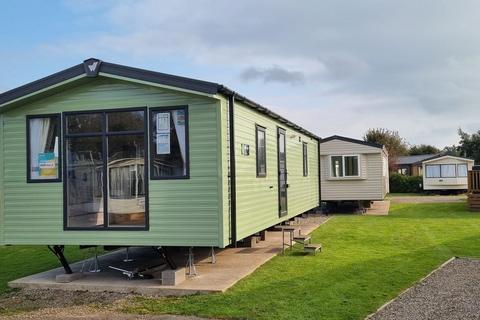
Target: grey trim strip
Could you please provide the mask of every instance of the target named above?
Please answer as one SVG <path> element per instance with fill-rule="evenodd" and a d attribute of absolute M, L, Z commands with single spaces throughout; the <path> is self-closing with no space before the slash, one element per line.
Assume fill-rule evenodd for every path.
<path fill-rule="evenodd" d="M 336 140 L 342 140 L 342 141 L 354 143 L 364 145 L 373 147 L 383 149 L 384 146 L 383 145 L 371 142 L 368 142 L 356 139 L 346 137 L 342 136 L 334 135 L 320 140 L 320 143 L 329 142 L 327 141 Z"/>

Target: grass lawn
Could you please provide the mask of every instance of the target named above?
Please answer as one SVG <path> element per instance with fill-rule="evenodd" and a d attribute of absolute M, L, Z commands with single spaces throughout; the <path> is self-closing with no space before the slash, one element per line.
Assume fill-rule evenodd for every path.
<path fill-rule="evenodd" d="M 179 298 L 135 298 L 123 311 L 138 313 L 169 313 L 224 318 L 253 319 L 362 319 L 377 308 L 451 257 L 456 256 L 480 257 L 480 214 L 466 211 L 465 203 L 437 203 L 433 204 L 393 204 L 389 216 L 337 216 L 314 232 L 312 241 L 323 243 L 324 252 L 316 256 L 305 256 L 297 254 L 276 257 L 224 294 L 201 295 Z"/>
<path fill-rule="evenodd" d="M 0 295 L 12 290 L 7 287 L 7 283 L 12 280 L 25 276 L 44 271 L 60 266 L 60 264 L 55 256 L 50 252 L 46 246 L 0 246 Z M 79 250 L 78 247 L 66 247 L 65 254 L 69 262 L 77 261 L 91 256 L 93 251 L 91 249 L 83 250 Z"/>

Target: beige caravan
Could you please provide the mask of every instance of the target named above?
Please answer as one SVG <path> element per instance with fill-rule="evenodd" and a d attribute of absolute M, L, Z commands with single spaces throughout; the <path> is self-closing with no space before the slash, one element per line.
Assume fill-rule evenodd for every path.
<path fill-rule="evenodd" d="M 320 148 L 321 168 L 321 201 L 366 201 L 383 200 L 389 191 L 388 154 L 384 146 L 377 144 L 335 135 L 321 140 Z"/>

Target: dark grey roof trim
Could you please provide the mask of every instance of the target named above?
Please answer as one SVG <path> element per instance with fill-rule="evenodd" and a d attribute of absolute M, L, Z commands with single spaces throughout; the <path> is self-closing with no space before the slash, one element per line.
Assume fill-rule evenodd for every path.
<path fill-rule="evenodd" d="M 319 137 L 253 101 L 220 84 L 162 73 L 136 68 L 105 62 L 93 58 L 89 58 L 83 63 L 22 86 L 0 94 L 0 105 L 7 103 L 27 95 L 49 87 L 80 75 L 85 74 L 85 63 L 97 60 L 101 63 L 98 72 L 128 78 L 194 91 L 209 94 L 215 94 L 219 93 L 228 96 L 234 95 L 236 100 L 242 102 L 251 107 L 307 135 L 319 140 Z"/>
<path fill-rule="evenodd" d="M 27 95 L 49 87 L 81 75 L 85 73 L 83 63 L 75 66 L 53 74 L 48 76 L 16 88 L 5 92 L 0 95 L 0 105 L 14 100 Z"/>
<path fill-rule="evenodd" d="M 321 140 L 320 142 L 322 143 L 327 142 L 333 140 L 340 140 L 352 143 L 364 145 L 373 147 L 383 149 L 383 145 L 371 142 L 368 142 L 356 139 L 346 137 L 342 136 L 335 135 L 328 137 Z"/>

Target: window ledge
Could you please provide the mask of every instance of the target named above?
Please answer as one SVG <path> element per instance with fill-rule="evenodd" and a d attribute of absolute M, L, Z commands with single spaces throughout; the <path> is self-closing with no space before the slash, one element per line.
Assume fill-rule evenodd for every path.
<path fill-rule="evenodd" d="M 331 181 L 336 181 L 353 180 L 365 180 L 368 178 L 366 177 L 358 176 L 360 177 L 330 177 L 326 180 Z"/>

